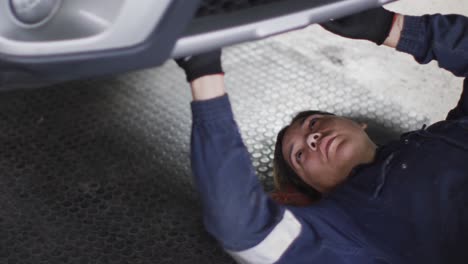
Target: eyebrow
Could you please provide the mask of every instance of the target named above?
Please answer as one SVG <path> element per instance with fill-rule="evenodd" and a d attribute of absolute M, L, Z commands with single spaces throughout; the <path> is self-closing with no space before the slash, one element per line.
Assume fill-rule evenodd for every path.
<path fill-rule="evenodd" d="M 292 168 L 293 167 L 294 167 L 292 160 L 292 154 L 294 147 L 294 143 L 293 143 L 290 145 L 288 157 L 289 158 L 289 162 Z M 309 116 L 305 116 L 298 120 L 299 122 L 300 120 L 300 127 L 304 127 L 303 126 L 306 120 Z"/>
<path fill-rule="evenodd" d="M 310 116 L 306 116 L 300 119 L 300 126 L 302 127 L 304 124 L 306 120 L 307 119 L 311 116 L 314 116 L 312 115 L 308 115 Z"/>
<path fill-rule="evenodd" d="M 294 145 L 295 144 L 291 144 L 288 156 L 291 167 L 294 167 L 292 160 L 292 157 L 291 157 Z"/>

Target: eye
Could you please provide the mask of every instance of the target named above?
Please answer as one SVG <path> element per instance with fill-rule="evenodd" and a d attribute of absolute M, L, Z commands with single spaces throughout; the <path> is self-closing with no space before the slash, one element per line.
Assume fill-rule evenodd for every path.
<path fill-rule="evenodd" d="M 296 156 L 296 160 L 299 164 L 300 163 L 302 156 L 303 153 L 301 149 L 300 151 L 297 152 L 295 156 Z"/>
<path fill-rule="evenodd" d="M 318 118 L 311 118 L 311 120 L 309 122 L 309 129 L 313 129 L 314 126 L 318 120 Z"/>

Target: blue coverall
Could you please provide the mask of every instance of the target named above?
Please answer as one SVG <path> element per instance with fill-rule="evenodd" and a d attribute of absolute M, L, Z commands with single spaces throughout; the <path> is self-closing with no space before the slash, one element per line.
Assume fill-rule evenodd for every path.
<path fill-rule="evenodd" d="M 465 78 L 463 92 L 458 105 L 448 115 L 447 119 L 423 129 L 403 134 L 399 140 L 378 148 L 374 163 L 357 166 L 346 181 L 316 204 L 303 208 L 278 205 L 266 194 L 257 178 L 248 153 L 239 134 L 227 95 L 210 100 L 192 102 L 193 123 L 191 152 L 192 166 L 196 185 L 202 200 L 205 227 L 237 261 L 244 263 L 312 263 L 468 263 L 468 82 Z M 461 16 L 432 15 L 419 17 L 406 16 L 402 33 L 397 50 L 409 53 L 421 64 L 437 59 L 440 66 L 459 76 L 468 77 L 468 18 Z"/>

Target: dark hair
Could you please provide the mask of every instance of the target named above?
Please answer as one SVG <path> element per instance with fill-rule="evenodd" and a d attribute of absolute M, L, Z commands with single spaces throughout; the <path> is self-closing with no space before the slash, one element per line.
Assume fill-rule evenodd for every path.
<path fill-rule="evenodd" d="M 284 135 L 290 126 L 297 121 L 302 120 L 312 115 L 320 114 L 321 115 L 335 115 L 330 113 L 319 111 L 309 110 L 300 112 L 294 116 L 290 124 L 281 129 L 278 133 L 275 146 L 273 163 L 274 169 L 274 181 L 275 185 L 278 190 L 285 190 L 286 187 L 290 185 L 294 186 L 299 191 L 310 196 L 312 199 L 316 200 L 321 198 L 321 193 L 303 181 L 294 171 L 291 167 L 286 161 L 283 155 L 282 150 L 282 146 Z"/>

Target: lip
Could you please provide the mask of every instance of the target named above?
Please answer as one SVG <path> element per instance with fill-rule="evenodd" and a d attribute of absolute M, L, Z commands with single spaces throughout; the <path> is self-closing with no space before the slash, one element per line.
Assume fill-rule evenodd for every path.
<path fill-rule="evenodd" d="M 322 153 L 327 157 L 327 161 L 329 158 L 329 154 L 330 148 L 332 144 L 336 138 L 336 136 L 330 136 L 326 138 L 325 138 L 320 147 L 321 147 Z"/>

